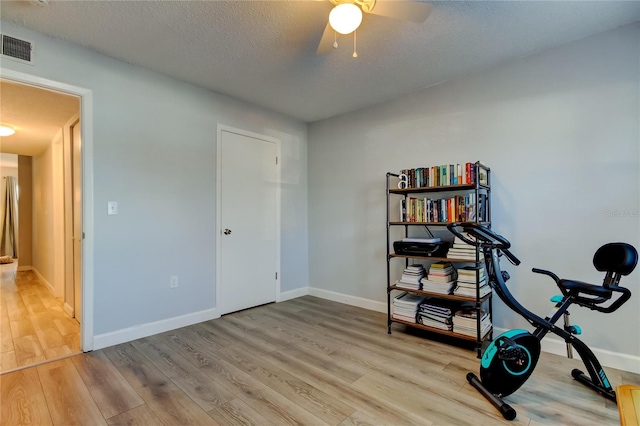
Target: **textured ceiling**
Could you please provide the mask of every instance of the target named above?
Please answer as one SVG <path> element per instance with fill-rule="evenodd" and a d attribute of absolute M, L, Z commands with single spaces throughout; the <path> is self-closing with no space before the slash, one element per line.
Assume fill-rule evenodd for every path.
<path fill-rule="evenodd" d="M 45 151 L 61 127 L 71 119 L 74 114 L 79 113 L 79 98 L 25 85 L 10 83 L 6 81 L 0 81 L 0 122 L 9 124 L 17 131 L 14 135 L 6 137 L 0 137 L 0 152 L 31 156 L 38 156 Z"/>
<path fill-rule="evenodd" d="M 331 5 L 328 1 L 66 1 L 50 0 L 47 7 L 39 7 L 32 1 L 2 1 L 0 12 L 3 20 L 61 39 L 87 47 L 105 55 L 160 72 L 176 78 L 310 122 L 389 100 L 428 86 L 491 67 L 499 63 L 636 21 L 640 20 L 640 3 L 636 1 L 455 1 L 434 2 L 431 16 L 421 25 L 366 14 L 357 35 L 359 58 L 352 58 L 352 36 L 339 36 L 339 49 L 319 57 L 314 53 L 326 24 Z"/>

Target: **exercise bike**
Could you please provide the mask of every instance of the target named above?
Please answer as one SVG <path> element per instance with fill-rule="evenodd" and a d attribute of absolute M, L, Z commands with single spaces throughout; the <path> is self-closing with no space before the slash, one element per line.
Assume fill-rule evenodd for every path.
<path fill-rule="evenodd" d="M 562 294 L 551 298 L 554 308 L 547 317 L 541 318 L 525 308 L 515 299 L 506 286 L 510 274 L 500 269 L 499 258 L 503 255 L 516 266 L 521 263 L 509 250 L 510 242 L 487 227 L 473 223 L 450 223 L 448 230 L 466 243 L 480 248 L 484 255 L 486 275 L 493 290 L 507 306 L 522 316 L 536 329 L 532 332 L 521 329 L 510 330 L 494 338 L 485 349 L 481 359 L 480 378 L 471 372 L 466 375 L 468 382 L 499 410 L 505 419 L 512 420 L 516 417 L 516 411 L 501 399 L 522 386 L 534 371 L 539 358 L 541 349 L 540 342 L 549 331 L 556 334 L 566 342 L 569 356 L 572 357 L 571 348 L 575 349 L 584 363 L 588 375 L 578 369 L 573 369 L 571 374 L 574 379 L 593 389 L 612 401 L 616 402 L 616 395 L 601 365 L 592 351 L 575 336 L 581 334 L 580 326 L 570 325 L 568 319 L 568 308 L 573 304 L 604 313 L 611 313 L 621 307 L 631 296 L 631 292 L 626 288 L 619 286 L 620 277 L 632 273 L 638 261 L 638 254 L 635 248 L 629 244 L 616 242 L 603 245 L 595 253 L 593 263 L 596 269 L 606 274 L 602 285 L 595 285 L 573 280 L 561 279 L 552 272 L 535 268 L 531 271 L 549 276 L 555 281 Z M 554 324 L 564 315 L 564 326 L 558 326 Z"/>

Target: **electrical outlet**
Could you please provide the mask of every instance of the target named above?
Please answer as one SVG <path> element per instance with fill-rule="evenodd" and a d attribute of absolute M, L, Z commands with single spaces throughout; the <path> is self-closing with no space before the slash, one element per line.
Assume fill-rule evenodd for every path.
<path fill-rule="evenodd" d="M 178 276 L 171 276 L 170 279 L 170 288 L 174 288 L 178 287 Z"/>

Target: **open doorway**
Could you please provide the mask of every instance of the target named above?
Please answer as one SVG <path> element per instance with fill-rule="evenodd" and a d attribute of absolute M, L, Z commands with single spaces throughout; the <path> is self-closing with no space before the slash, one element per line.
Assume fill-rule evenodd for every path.
<path fill-rule="evenodd" d="M 5 205 L 8 191 L 15 192 L 17 210 L 13 215 L 13 236 L 15 243 L 12 248 L 1 253 L 4 264 L 0 264 L 1 279 L 0 284 L 0 373 L 48 361 L 81 352 L 81 276 L 81 210 L 80 101 L 78 97 L 12 81 L 0 80 L 0 115 L 2 123 L 14 129 L 16 134 L 0 138 L 0 150 L 4 161 L 0 167 Z M 0 220 L 9 216 L 0 208 Z M 15 183 L 15 191 L 11 187 Z"/>

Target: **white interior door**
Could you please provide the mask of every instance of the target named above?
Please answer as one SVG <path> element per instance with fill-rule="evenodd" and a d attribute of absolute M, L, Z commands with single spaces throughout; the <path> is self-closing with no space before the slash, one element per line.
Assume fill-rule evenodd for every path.
<path fill-rule="evenodd" d="M 218 164 L 219 170 L 218 177 L 219 226 L 218 262 L 217 305 L 221 315 L 227 313 L 275 301 L 277 290 L 278 254 L 279 241 L 278 236 L 278 218 L 277 143 L 223 129 L 219 134 Z"/>

